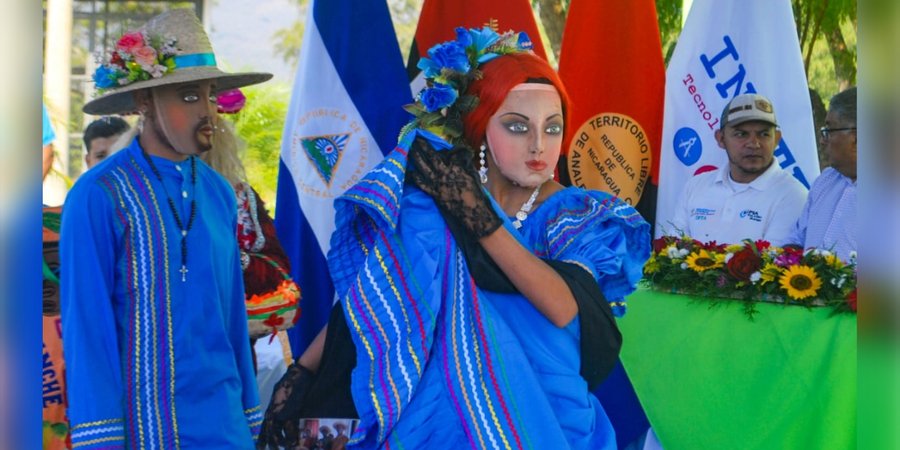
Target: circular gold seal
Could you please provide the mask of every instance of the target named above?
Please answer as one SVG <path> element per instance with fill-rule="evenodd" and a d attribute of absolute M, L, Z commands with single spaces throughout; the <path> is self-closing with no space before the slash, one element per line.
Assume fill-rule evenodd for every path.
<path fill-rule="evenodd" d="M 623 114 L 606 112 L 596 115 L 583 123 L 573 136 L 569 148 L 567 162 L 570 179 L 573 185 L 589 189 L 604 191 L 615 195 L 633 206 L 638 203 L 650 172 L 652 156 L 649 140 L 640 124 L 632 118 Z"/>

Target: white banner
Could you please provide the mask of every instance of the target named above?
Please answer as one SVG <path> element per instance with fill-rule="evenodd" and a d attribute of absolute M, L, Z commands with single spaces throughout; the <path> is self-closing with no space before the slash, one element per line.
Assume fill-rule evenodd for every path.
<path fill-rule="evenodd" d="M 759 93 L 772 101 L 782 133 L 782 139 L 775 151 L 775 161 L 808 188 L 820 172 L 818 162 L 814 125 L 806 77 L 790 0 L 694 0 L 677 45 L 667 69 L 656 228 L 656 236 L 678 233 L 670 225 L 678 198 L 686 181 L 692 176 L 727 164 L 726 152 L 716 144 L 715 135 L 722 109 L 734 96 L 746 93 Z"/>

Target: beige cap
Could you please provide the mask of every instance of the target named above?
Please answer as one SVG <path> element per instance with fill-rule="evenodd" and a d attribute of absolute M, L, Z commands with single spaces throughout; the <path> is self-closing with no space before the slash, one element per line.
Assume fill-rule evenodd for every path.
<path fill-rule="evenodd" d="M 744 94 L 734 97 L 723 110 L 721 117 L 721 129 L 728 125 L 734 126 L 749 121 L 762 121 L 773 125 L 778 126 L 772 102 L 764 96 L 757 94 Z"/>

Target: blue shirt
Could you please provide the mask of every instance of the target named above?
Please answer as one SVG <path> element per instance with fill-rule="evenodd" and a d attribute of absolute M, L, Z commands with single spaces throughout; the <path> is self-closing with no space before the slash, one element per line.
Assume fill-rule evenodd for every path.
<path fill-rule="evenodd" d="M 62 314 L 72 445 L 79 448 L 182 448 L 225 449 L 252 448 L 261 418 L 249 344 L 242 274 L 235 237 L 236 209 L 234 192 L 225 180 L 195 156 L 179 163 L 152 156 L 164 182 L 155 178 L 136 138 L 131 145 L 80 177 L 66 199 L 60 239 Z M 170 197 L 184 223 L 189 219 L 191 200 L 196 201 L 196 216 L 187 236 L 187 274 L 183 282 L 181 270 L 181 232 L 168 205 Z M 196 163 L 196 184 L 191 183 L 192 158 Z"/>
<path fill-rule="evenodd" d="M 841 260 L 848 261 L 851 253 L 857 250 L 856 210 L 857 200 L 857 184 L 830 166 L 816 179 L 811 188 L 802 213 L 792 231 L 789 242 L 808 248 L 816 248 L 834 251 Z"/>

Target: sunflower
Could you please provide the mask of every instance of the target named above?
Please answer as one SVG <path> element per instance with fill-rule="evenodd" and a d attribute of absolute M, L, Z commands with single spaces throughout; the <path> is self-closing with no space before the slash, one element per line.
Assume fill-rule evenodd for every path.
<path fill-rule="evenodd" d="M 787 292 L 788 296 L 796 300 L 801 300 L 806 298 L 815 296 L 822 283 L 814 269 L 805 265 L 796 265 L 787 268 L 781 276 L 779 280 L 781 287 Z"/>
<path fill-rule="evenodd" d="M 712 256 L 705 248 L 691 254 L 686 258 L 686 263 L 689 268 L 699 273 L 711 269 L 722 267 L 724 255 L 718 255 L 722 257 Z"/>
<path fill-rule="evenodd" d="M 764 267 L 760 270 L 761 276 L 761 284 L 764 284 L 775 281 L 777 277 L 781 274 L 782 270 L 779 266 L 769 262 L 767 262 Z"/>

